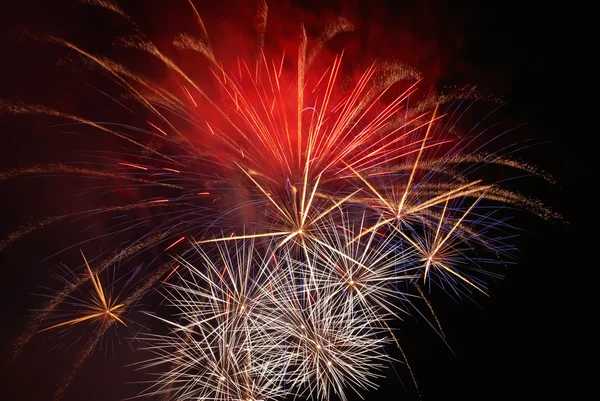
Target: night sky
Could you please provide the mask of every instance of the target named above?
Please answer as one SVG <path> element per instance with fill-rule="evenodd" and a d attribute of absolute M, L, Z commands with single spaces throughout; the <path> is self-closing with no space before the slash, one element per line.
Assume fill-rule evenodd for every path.
<path fill-rule="evenodd" d="M 549 80 L 551 59 L 548 51 L 555 43 L 548 17 L 533 3 L 428 0 L 423 2 L 379 1 L 328 2 L 313 0 L 272 7 L 274 15 L 317 20 L 338 13 L 357 23 L 353 54 L 368 57 L 396 57 L 424 72 L 426 86 L 475 84 L 484 92 L 500 96 L 508 103 L 495 118 L 518 128 L 506 139 L 534 144 L 520 152 L 518 157 L 554 175 L 555 185 L 527 177 L 522 188 L 526 194 L 539 199 L 562 215 L 569 224 L 544 220 L 520 211 L 510 223 L 522 229 L 514 242 L 519 249 L 515 255 L 517 263 L 501 271 L 506 277 L 491 284 L 490 298 L 476 293 L 471 300 L 456 301 L 436 292 L 430 298 L 446 335 L 446 343 L 421 320 L 407 318 L 399 335 L 419 388 L 418 393 L 405 367 L 396 363 L 397 376 L 390 368 L 378 391 L 364 394 L 366 400 L 448 400 L 543 399 L 559 390 L 567 380 L 560 361 L 567 351 L 562 339 L 572 319 L 562 303 L 573 291 L 565 281 L 573 264 L 571 257 L 577 238 L 572 223 L 579 211 L 572 208 L 576 172 L 572 143 L 558 127 L 553 86 L 555 78 Z M 76 247 L 59 255 L 55 253 L 75 242 L 81 226 L 76 225 L 48 227 L 14 242 L 0 252 L 0 302 L 3 310 L 0 337 L 0 399 L 10 401 L 50 401 L 61 377 L 73 360 L 77 346 L 67 347 L 75 338 L 46 335 L 35 338 L 15 361 L 10 362 L 12 345 L 25 328 L 32 311 L 42 304 L 45 287 L 60 288 L 51 273 L 61 264 L 80 264 Z M 112 49 L 111 37 L 123 32 L 125 24 L 111 24 L 107 13 L 69 1 L 52 2 L 27 0 L 2 5 L 0 39 L 0 97 L 103 115 L 85 95 L 85 85 L 96 82 L 69 73 L 68 60 L 51 45 L 24 41 L 25 32 L 48 32 L 70 39 L 108 55 L 123 55 Z M 94 204 L 94 200 L 77 196 L 80 180 L 61 176 L 19 178 L 0 182 L 0 240 L 30 219 L 64 213 L 74 201 Z M 77 153 L 91 145 L 78 135 L 53 135 L 55 120 L 0 115 L 0 169 L 4 170 L 28 164 L 77 160 Z M 138 359 L 127 344 L 130 340 L 125 336 L 108 340 L 81 366 L 63 400 L 116 401 L 136 394 L 141 388 L 128 382 L 139 380 L 141 374 L 126 366 Z M 186 19 L 186 1 L 122 1 L 123 6 L 152 38 L 162 40 L 161 32 L 176 32 L 180 19 Z M 231 21 L 250 19 L 251 1 L 238 6 L 228 0 L 216 6 L 198 6 L 218 48 L 220 19 L 233 9 Z M 108 150 L 115 144 L 109 141 L 100 145 Z"/>

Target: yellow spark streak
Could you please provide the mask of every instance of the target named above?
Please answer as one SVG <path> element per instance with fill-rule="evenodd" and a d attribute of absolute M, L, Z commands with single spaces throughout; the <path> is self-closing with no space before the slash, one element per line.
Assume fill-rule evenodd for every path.
<path fill-rule="evenodd" d="M 345 151 L 339 155 L 340 158 L 344 157 L 352 150 L 362 143 L 364 139 L 371 138 L 372 134 L 384 126 L 386 122 L 398 108 L 399 104 L 412 93 L 407 91 L 404 95 L 399 97 L 382 111 L 376 118 L 369 122 L 351 142 L 352 146 L 348 146 Z M 346 134 L 340 139 L 343 140 L 357 127 L 362 121 L 362 120 L 389 88 L 389 87 L 379 95 L 376 100 L 369 105 L 356 120 L 352 126 L 346 130 Z M 351 119 L 357 114 L 355 113 L 348 115 L 348 121 L 343 124 L 339 129 L 343 129 L 351 123 Z M 359 109 L 364 106 L 360 106 L 356 109 Z M 329 145 L 333 146 L 332 141 Z M 370 76 L 374 73 L 371 72 L 369 76 Z M 363 85 L 366 85 L 366 81 Z"/>
<path fill-rule="evenodd" d="M 315 223 L 334 209 L 349 199 L 357 193 L 361 191 L 361 189 L 356 190 L 356 191 L 337 202 L 329 208 L 327 209 L 318 216 L 315 219 L 314 217 L 311 221 L 311 225 Z M 312 196 L 311 199 L 312 201 Z"/>
<path fill-rule="evenodd" d="M 415 92 L 414 88 L 418 82 L 414 84 L 382 111 L 376 118 L 369 122 L 351 142 L 351 146 L 346 147 L 345 151 L 339 154 L 338 159 L 345 157 L 350 151 L 356 148 L 366 139 L 370 138 L 373 133 L 384 126 L 389 119 L 398 109 L 399 104 Z M 342 136 L 341 140 L 344 140 L 349 134 L 362 120 L 377 102 L 390 87 L 389 85 L 371 104 L 367 109 L 363 110 L 362 113 L 354 123 L 353 126 L 346 130 L 346 134 Z M 339 128 L 342 129 L 350 124 L 351 120 L 356 114 L 349 115 L 348 120 Z M 365 106 L 358 105 L 357 110 L 363 109 L 361 108 Z M 383 147 L 389 146 L 400 138 Z M 371 71 L 367 78 L 371 76 L 374 73 Z M 393 134 L 392 132 L 386 135 L 385 138 Z M 366 84 L 366 81 L 362 84 L 363 88 Z M 359 89 L 356 87 L 355 91 Z"/>
<path fill-rule="evenodd" d="M 412 133 L 431 123 L 428 121 L 404 133 L 400 136 L 390 141 L 384 145 L 374 144 L 368 146 L 357 154 L 358 157 L 370 148 L 377 146 L 371 153 L 365 155 L 354 161 L 350 165 L 352 166 L 368 164 L 369 168 L 375 167 L 373 166 L 371 158 L 380 158 L 389 154 L 397 152 L 402 149 L 403 149 L 411 146 L 421 141 L 416 141 L 392 150 L 384 150 L 393 146 L 398 142 L 404 139 Z M 424 116 L 425 114 L 418 116 L 412 120 L 388 133 L 379 140 L 383 141 Z M 385 162 L 389 163 L 391 161 L 415 152 L 411 151 L 392 157 L 385 158 Z M 443 142 L 433 144 L 426 147 L 427 148 L 440 145 L 448 141 Z M 343 155 L 340 155 L 340 158 L 346 155 L 352 148 L 346 150 Z M 341 169 L 337 174 L 341 174 L 346 169 Z M 434 120 L 442 118 L 443 117 L 439 117 Z M 363 130 L 360 135 L 364 134 Z M 374 166 L 381 164 L 382 163 L 378 163 Z"/>
<path fill-rule="evenodd" d="M 461 224 L 464 219 L 471 211 L 476 205 L 482 197 L 481 195 L 469 208 L 454 225 L 453 227 L 437 246 L 431 254 L 432 256 L 436 254 L 436 253 L 450 237 L 457 227 Z M 441 225 L 441 220 L 440 223 Z"/>
<path fill-rule="evenodd" d="M 80 248 L 80 251 L 89 274 L 95 289 L 96 289 L 97 295 L 98 295 L 105 310 L 108 309 L 108 308 L 104 295 L 100 282 L 97 275 L 94 275 L 82 250 Z"/>
<path fill-rule="evenodd" d="M 291 224 L 294 225 L 294 219 L 290 216 L 288 212 L 287 212 L 278 205 L 268 192 L 264 190 L 260 184 L 244 169 L 240 166 L 238 165 L 240 168 L 252 181 L 269 200 L 282 214 L 284 218 L 285 216 Z"/>
<path fill-rule="evenodd" d="M 462 197 L 489 189 L 493 185 L 488 185 L 469 190 L 470 191 L 460 192 L 464 189 L 472 186 L 477 184 L 481 182 L 481 180 L 478 180 L 471 183 L 466 184 L 458 188 L 449 191 L 445 193 L 431 199 L 423 203 L 418 205 L 411 209 L 407 209 L 407 213 L 415 213 L 434 205 L 439 204 L 441 200 L 445 198 L 450 199 L 454 199 L 458 197 Z"/>
<path fill-rule="evenodd" d="M 469 284 L 479 291 L 483 293 L 484 295 L 489 296 L 489 294 L 479 287 L 463 276 L 461 275 L 450 267 L 440 262 L 436 262 L 436 264 L 443 268 L 443 269 L 456 276 L 462 280 Z"/>
<path fill-rule="evenodd" d="M 73 319 L 59 323 L 38 331 L 40 333 L 64 326 L 69 326 L 86 321 L 91 319 L 109 316 L 126 327 L 127 325 L 123 320 L 113 312 L 123 307 L 125 304 L 121 304 L 110 306 L 110 300 L 108 303 L 107 301 L 98 275 L 93 273 L 82 250 L 80 250 L 89 275 L 101 305 L 97 305 L 91 309 L 97 312 L 93 313 Z"/>
<path fill-rule="evenodd" d="M 439 320 L 433 308 L 420 286 L 416 283 L 413 284 L 418 291 L 431 313 L 434 318 L 442 336 L 443 337 L 445 338 L 445 335 L 443 329 Z"/>
<path fill-rule="evenodd" d="M 109 315 L 114 319 L 125 326 L 126 327 L 127 327 L 126 323 L 120 318 L 116 315 L 109 311 L 108 314 Z"/>
<path fill-rule="evenodd" d="M 41 333 L 49 330 L 67 325 L 71 325 L 82 322 L 87 320 L 106 315 L 106 312 L 99 312 L 101 313 L 97 313 L 89 315 L 63 322 L 38 331 L 38 333 Z"/>
<path fill-rule="evenodd" d="M 212 55 L 212 51 L 209 39 L 209 37 L 202 19 L 199 13 L 193 3 L 192 0 L 188 0 L 189 3 L 194 12 L 197 21 L 199 25 L 201 30 L 202 38 L 206 43 L 205 44 L 208 48 L 210 51 L 211 57 Z"/>
<path fill-rule="evenodd" d="M 422 252 L 423 253 L 425 253 L 425 250 L 412 239 L 408 236 L 399 228 L 394 225 L 392 225 L 392 228 L 402 236 L 412 245 L 418 250 Z"/>
<path fill-rule="evenodd" d="M 482 194 L 469 208 L 453 226 L 451 230 L 446 235 L 436 246 L 434 250 L 429 255 L 425 266 L 424 283 L 426 281 L 430 267 L 432 263 L 443 268 L 445 270 L 461 279 L 486 295 L 489 295 L 476 285 L 450 267 L 439 261 L 434 259 L 435 255 L 444 244 L 451 236 L 454 232 L 483 196 Z M 423 253 L 427 254 L 427 252 L 419 246 L 407 236 L 398 229 L 396 230 L 414 246 Z M 446 208 L 447 202 L 443 212 L 436 232 L 436 236 L 433 243 L 436 244 L 438 235 Z"/>
<path fill-rule="evenodd" d="M 297 193 L 298 191 L 295 185 L 291 185 L 292 195 L 293 198 L 292 201 L 293 214 L 297 219 L 298 213 L 298 206 L 296 201 L 297 199 Z M 303 206 L 303 202 L 301 202 L 300 207 L 302 210 Z M 302 213 L 302 211 L 300 215 L 301 217 Z"/>
<path fill-rule="evenodd" d="M 309 210 L 311 206 L 318 186 L 321 178 L 321 174 L 318 175 L 315 183 L 310 197 L 306 207 L 304 206 L 305 196 L 307 186 L 307 182 L 308 166 L 307 166 L 304 184 L 303 187 L 303 194 L 301 206 L 302 208 L 301 214 L 302 214 L 300 225 L 300 229 L 303 227 Z"/>
<path fill-rule="evenodd" d="M 397 159 L 402 158 L 411 154 L 417 152 L 417 150 L 413 150 L 400 154 L 395 155 L 392 157 L 387 155 L 396 152 L 401 149 L 409 146 L 413 144 L 409 144 L 398 149 L 394 150 L 389 150 L 385 152 L 380 152 L 380 154 L 376 157 L 380 159 L 384 156 L 389 156 L 381 161 L 377 163 L 370 163 L 367 161 L 361 163 L 361 166 L 367 164 L 367 167 L 362 169 L 371 169 L 390 162 Z M 429 145 L 425 146 L 423 150 L 426 149 L 439 146 L 448 143 L 453 142 L 450 140 L 433 143 Z"/>
<path fill-rule="evenodd" d="M 391 210 L 393 210 L 393 208 L 382 195 L 380 195 L 378 191 L 359 173 L 353 169 L 350 165 L 346 164 L 349 169 L 363 181 L 363 183 L 367 185 L 376 196 Z"/>
<path fill-rule="evenodd" d="M 235 130 L 238 133 L 246 139 L 249 139 L 244 132 L 230 119 L 229 115 L 225 112 L 214 102 L 212 98 L 205 93 L 183 70 L 170 59 L 162 53 L 153 44 L 143 43 L 129 43 L 134 47 L 145 51 L 161 60 L 167 66 L 178 74 L 185 80 L 207 101 L 222 115 Z M 154 111 L 170 125 L 175 131 L 179 133 L 176 129 L 170 122 L 153 108 L 151 104 L 147 107 Z M 223 74 L 225 80 L 227 76 L 223 67 L 223 66 L 213 63 Z M 214 58 L 210 60 L 214 61 Z M 91 58 L 94 57 L 90 55 Z"/>
<path fill-rule="evenodd" d="M 421 155 L 430 131 L 431 127 L 439 106 L 439 102 L 435 108 L 433 112 L 432 118 L 428 127 L 420 150 L 418 154 L 414 164 L 413 169 L 409 178 L 406 189 L 399 205 L 398 211 L 398 215 L 400 215 L 406 198 L 410 189 L 411 184 Z"/>
<path fill-rule="evenodd" d="M 433 242 L 433 245 L 437 243 L 439 233 L 441 229 L 444 218 L 447 208 L 449 200 L 449 198 L 447 198 L 440 218 L 440 222 L 437 227 Z M 424 281 L 425 283 L 428 275 L 430 265 L 434 254 L 431 254 L 428 259 L 425 268 Z"/>
<path fill-rule="evenodd" d="M 77 174 L 86 177 L 92 177 L 111 178 L 161 186 L 170 188 L 183 189 L 183 187 L 175 185 L 163 183 L 155 181 L 135 178 L 121 174 L 115 174 L 100 170 L 87 169 L 59 164 L 50 163 L 45 165 L 34 165 L 27 167 L 13 169 L 9 169 L 0 171 L 0 180 L 6 180 L 23 175 L 34 174 L 60 173 L 63 174 Z"/>
<path fill-rule="evenodd" d="M 95 128 L 118 137 L 152 153 L 153 153 L 176 163 L 176 160 L 168 156 L 161 153 L 154 149 L 126 136 L 118 132 L 107 128 L 102 125 L 75 115 L 73 115 L 42 106 L 34 105 L 27 105 L 0 100 L 0 111 L 5 109 L 9 112 L 16 114 L 37 114 L 56 117 L 63 118 L 78 122 Z"/>
<path fill-rule="evenodd" d="M 346 138 L 361 121 L 373 105 L 366 110 L 363 111 L 361 116 L 354 122 L 353 126 L 345 130 L 345 134 L 343 136 L 344 129 L 350 125 L 353 118 L 360 112 L 361 108 L 357 103 L 375 69 L 375 64 L 372 64 L 370 68 L 363 74 L 356 87 L 354 87 L 349 97 L 341 103 L 345 105 L 331 130 L 331 134 L 327 140 L 323 134 L 317 148 L 321 150 L 321 143 L 325 141 L 323 153 L 328 153 L 331 148 L 337 145 L 340 141 L 344 141 Z M 372 121 L 355 138 L 351 143 L 354 146 L 348 146 L 345 151 L 340 154 L 338 158 L 343 158 L 350 149 L 354 149 L 363 137 L 367 136 L 373 123 Z M 332 70 L 332 74 L 335 73 L 337 75 L 339 68 L 339 63 L 336 69 Z M 332 85 L 332 76 L 327 86 Z M 324 103 L 324 108 L 328 105 Z M 339 61 L 341 64 L 341 55 Z"/>
<path fill-rule="evenodd" d="M 298 230 L 298 231 L 293 232 L 283 239 L 281 243 L 279 243 L 278 247 L 280 247 L 282 246 L 290 240 L 294 238 L 296 236 L 301 234 L 302 232 L 302 230 Z"/>
<path fill-rule="evenodd" d="M 53 36 L 48 36 L 48 40 L 62 45 L 79 53 L 83 56 L 95 62 L 113 75 L 129 89 L 145 106 L 166 123 L 176 132 L 180 135 L 182 135 L 171 123 L 168 118 L 164 117 L 150 102 L 130 84 L 120 76 L 118 69 L 98 57 L 94 56 L 93 54 L 89 53 L 72 43 Z M 145 146 L 139 145 L 148 150 Z"/>
<path fill-rule="evenodd" d="M 284 231 L 282 232 L 274 232 L 258 234 L 253 234 L 237 236 L 223 237 L 200 241 L 195 242 L 194 244 L 198 244 L 218 242 L 243 239 L 250 239 L 264 237 L 272 237 L 285 235 L 289 235 L 291 233 L 288 231 Z"/>
<path fill-rule="evenodd" d="M 376 230 L 380 227 L 391 222 L 398 218 L 395 216 L 381 221 L 376 224 L 368 229 L 363 230 L 363 231 L 349 242 L 348 245 L 356 241 L 362 237 L 363 236 L 371 232 Z"/>

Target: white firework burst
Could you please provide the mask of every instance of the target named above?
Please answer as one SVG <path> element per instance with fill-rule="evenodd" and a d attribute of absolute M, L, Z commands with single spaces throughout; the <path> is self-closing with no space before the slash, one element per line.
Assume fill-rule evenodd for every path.
<path fill-rule="evenodd" d="M 156 355 L 142 364 L 143 369 L 158 366 L 162 373 L 142 395 L 164 395 L 163 399 L 192 400 L 269 400 L 278 399 L 285 395 L 284 378 L 292 358 L 284 342 L 284 333 L 273 325 L 271 289 L 280 286 L 278 268 L 273 258 L 259 256 L 252 241 L 237 242 L 230 248 L 221 244 L 216 247 L 218 257 L 214 258 L 198 247 L 201 263 L 194 265 L 181 260 L 186 272 L 179 274 L 179 283 L 168 286 L 167 300 L 179 310 L 172 320 L 159 318 L 174 328 L 166 335 L 148 335 L 145 339 L 149 345 L 147 349 Z"/>

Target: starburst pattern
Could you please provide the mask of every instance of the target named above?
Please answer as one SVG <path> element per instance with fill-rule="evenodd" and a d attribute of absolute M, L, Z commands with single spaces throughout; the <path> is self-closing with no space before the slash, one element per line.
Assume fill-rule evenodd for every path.
<path fill-rule="evenodd" d="M 546 219 L 559 217 L 541 203 L 504 188 L 474 173 L 483 165 L 520 170 L 551 180 L 547 174 L 510 158 L 508 151 L 491 152 L 481 147 L 473 149 L 477 136 L 456 136 L 457 102 L 476 100 L 479 94 L 471 89 L 450 94 L 419 94 L 420 74 L 403 63 L 376 61 L 354 77 L 346 75 L 344 51 L 334 56 L 330 62 L 316 63 L 327 41 L 354 28 L 345 18 L 332 21 L 313 42 L 300 26 L 295 55 L 266 50 L 267 4 L 260 1 L 257 9 L 255 58 L 238 57 L 231 65 L 218 59 L 199 11 L 189 0 L 197 34 L 177 34 L 169 51 L 152 43 L 119 4 L 104 0 L 86 0 L 87 4 L 101 7 L 126 20 L 134 32 L 115 41 L 117 45 L 151 58 L 175 84 L 160 84 L 119 62 L 52 35 L 35 35 L 35 39 L 60 47 L 111 82 L 111 102 L 141 118 L 137 126 L 118 121 L 105 122 L 48 107 L 0 99 L 0 113 L 47 116 L 115 138 L 124 148 L 110 155 L 96 153 L 83 165 L 56 163 L 1 171 L 0 181 L 32 174 L 60 173 L 123 183 L 147 191 L 140 201 L 63 214 L 21 227 L 0 243 L 0 250 L 33 231 L 60 222 L 84 217 L 116 221 L 106 233 L 85 243 L 139 230 L 141 235 L 91 267 L 85 259 L 86 273 L 75 277 L 37 313 L 29 328 L 18 341 L 13 354 L 15 358 L 35 334 L 93 321 L 101 323 L 55 396 L 58 400 L 99 339 L 111 325 L 126 325 L 124 316 L 157 287 L 171 307 L 166 314 L 147 312 L 170 331 L 137 336 L 152 356 L 137 364 L 140 368 L 159 371 L 139 396 L 160 396 L 164 400 L 276 400 L 289 396 L 319 400 L 341 399 L 375 389 L 385 367 L 394 362 L 386 350 L 390 344 L 400 345 L 394 333 L 401 321 L 416 311 L 415 300 L 438 288 L 467 297 L 476 292 L 487 294 L 487 278 L 494 275 L 493 266 L 509 257 L 512 248 L 502 231 L 510 228 L 498 213 L 504 206 L 519 207 Z M 142 258 L 151 253 L 159 254 L 118 298 L 104 288 L 99 275 L 116 262 Z M 60 314 L 60 306 L 91 283 L 92 291 L 81 313 L 70 319 Z M 194 58 L 204 73 L 198 78 L 171 54 L 175 50 Z"/>

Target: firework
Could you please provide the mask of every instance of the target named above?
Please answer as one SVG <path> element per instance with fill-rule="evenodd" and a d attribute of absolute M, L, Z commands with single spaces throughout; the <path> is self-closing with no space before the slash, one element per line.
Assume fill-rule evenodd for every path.
<path fill-rule="evenodd" d="M 39 332 L 55 329 L 66 326 L 71 326 L 91 320 L 95 320 L 101 325 L 121 324 L 127 326 L 126 324 L 119 316 L 124 305 L 113 298 L 112 294 L 104 289 L 98 275 L 93 273 L 83 253 L 81 251 L 89 278 L 93 285 L 93 291 L 88 300 L 81 300 L 75 299 L 71 300 L 71 304 L 83 306 L 83 311 L 80 316 L 75 318 L 66 320 L 48 327 Z"/>
<path fill-rule="evenodd" d="M 33 174 L 78 175 L 147 190 L 139 201 L 67 213 L 21 227 L 0 242 L 0 250 L 37 229 L 80 218 L 114 221 L 105 234 L 82 242 L 91 243 L 110 237 L 114 244 L 122 233 L 141 233 L 108 257 L 87 266 L 85 274 L 75 275 L 35 316 L 28 330 L 18 340 L 13 354 L 16 358 L 35 333 L 58 330 L 93 321 L 100 324 L 54 398 L 59 399 L 75 373 L 110 326 L 127 324 L 125 316 L 145 296 L 158 287 L 171 308 L 167 314 L 147 312 L 170 331 L 139 336 L 152 356 L 137 366 L 159 372 L 140 395 L 185 400 L 273 400 L 291 396 L 325 400 L 374 389 L 383 369 L 393 361 L 386 351 L 388 344 L 400 345 L 394 333 L 399 323 L 416 310 L 415 300 L 434 290 L 433 284 L 452 294 L 470 295 L 474 290 L 487 294 L 486 279 L 513 249 L 498 232 L 508 227 L 497 213 L 503 204 L 524 208 L 542 217 L 557 217 L 540 203 L 472 174 L 479 166 L 493 164 L 549 177 L 532 167 L 499 154 L 469 150 L 474 137 L 459 138 L 454 131 L 453 101 L 478 98 L 473 90 L 451 94 L 418 96 L 419 73 L 403 64 L 377 61 L 353 78 L 344 76 L 344 52 L 339 52 L 330 63 L 316 63 L 327 41 L 353 27 L 341 18 L 328 25 L 311 47 L 305 28 L 300 28 L 296 54 L 271 54 L 265 47 L 268 6 L 262 1 L 257 9 L 255 59 L 240 57 L 230 65 L 218 59 L 200 14 L 189 1 L 198 34 L 179 34 L 172 43 L 176 50 L 195 53 L 207 74 L 199 79 L 146 37 L 135 23 L 117 4 L 103 0 L 86 0 L 125 19 L 134 33 L 115 42 L 133 52 L 144 52 L 168 73 L 175 85 L 162 85 L 120 63 L 53 35 L 39 35 L 35 38 L 62 47 L 92 70 L 108 77 L 120 92 L 120 98 L 110 98 L 127 111 L 142 110 L 144 116 L 136 127 L 120 121 L 103 122 L 40 105 L 0 100 L 0 113 L 49 116 L 111 136 L 125 149 L 110 155 L 95 153 L 82 165 L 48 164 L 1 171 L 0 181 Z M 136 258 L 152 260 L 124 292 L 115 297 L 102 285 L 101 273 L 118 261 L 129 264 Z M 60 309 L 91 283 L 90 299 L 66 318 Z M 112 184 L 92 191 L 115 191 Z"/>
<path fill-rule="evenodd" d="M 149 335 L 143 338 L 155 357 L 142 363 L 144 368 L 161 367 L 163 372 L 159 379 L 152 382 L 145 394 L 162 395 L 169 399 L 260 400 L 278 399 L 287 393 L 283 385 L 283 378 L 292 357 L 284 342 L 286 333 L 276 328 L 271 312 L 275 306 L 271 300 L 271 291 L 280 285 L 281 270 L 277 269 L 272 258 L 256 251 L 252 240 L 246 243 L 238 243 L 232 248 L 218 247 L 218 262 L 213 261 L 209 255 L 201 249 L 197 249 L 202 262 L 195 266 L 181 259 L 182 265 L 186 271 L 176 273 L 180 278 L 177 284 L 168 284 L 165 288 L 165 297 L 178 311 L 172 321 L 156 316 L 162 321 L 167 323 L 172 329 L 168 335 Z"/>
<path fill-rule="evenodd" d="M 396 275 L 385 254 L 372 255 L 378 249 L 365 244 L 358 261 L 348 262 L 351 256 L 318 260 L 320 252 L 310 253 L 310 260 L 299 261 L 291 247 L 284 251 L 270 243 L 263 249 L 255 250 L 254 239 L 217 246 L 218 261 L 214 261 L 201 247 L 197 249 L 202 261 L 196 265 L 181 261 L 186 271 L 176 273 L 182 276 L 177 284 L 168 285 L 165 297 L 179 312 L 172 321 L 156 316 L 174 329 L 167 335 L 151 335 L 144 338 L 156 357 L 141 363 L 145 369 L 165 365 L 161 379 L 152 382 L 146 394 L 166 394 L 169 399 L 275 399 L 289 393 L 319 399 L 329 399 L 334 394 L 345 400 L 347 390 L 357 391 L 376 387 L 373 381 L 388 360 L 384 345 L 391 341 L 391 331 L 386 323 L 394 314 L 386 311 L 396 307 L 394 300 L 402 297 L 402 293 L 386 287 L 409 277 Z M 341 271 L 344 267 L 354 274 L 354 280 Z M 369 263 L 368 273 L 362 271 L 364 263 Z"/>

